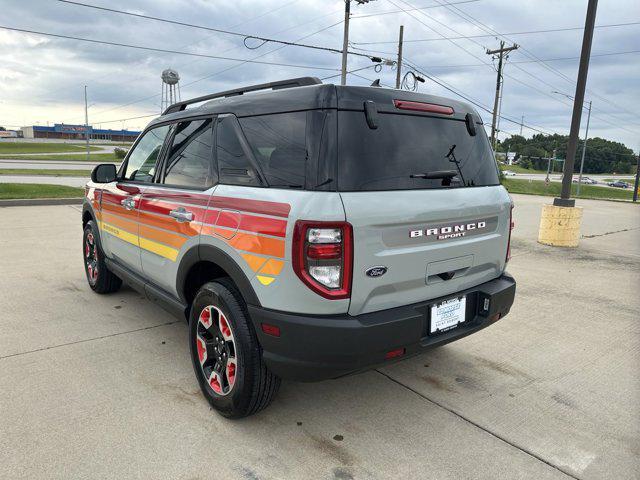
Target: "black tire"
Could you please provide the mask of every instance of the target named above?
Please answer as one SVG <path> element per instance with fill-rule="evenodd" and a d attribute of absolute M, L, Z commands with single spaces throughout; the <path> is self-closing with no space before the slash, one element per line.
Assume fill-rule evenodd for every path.
<path fill-rule="evenodd" d="M 97 227 L 93 221 L 88 221 L 85 227 L 83 237 L 83 255 L 85 271 L 88 283 L 94 292 L 101 294 L 111 293 L 118 290 L 122 284 L 122 280 L 109 270 L 105 262 L 105 257 L 100 244 Z"/>
<path fill-rule="evenodd" d="M 281 382 L 280 378 L 269 371 L 263 361 L 262 352 L 242 297 L 231 280 L 223 278 L 203 285 L 199 290 L 192 304 L 189 322 L 189 334 L 190 352 L 195 373 L 204 396 L 219 413 L 228 418 L 240 418 L 255 414 L 269 405 L 277 393 Z M 229 337 L 216 339 L 211 331 L 218 331 L 222 337 L 223 326 L 226 321 L 231 329 Z M 210 322 L 208 328 L 200 320 L 201 315 L 207 308 L 212 316 L 219 316 Z M 214 386 L 222 391 L 216 392 L 210 383 L 214 370 L 221 373 L 222 386 L 214 380 Z M 235 374 L 231 383 L 229 373 L 226 368 L 235 358 L 236 366 L 233 370 Z M 198 341 L 203 342 L 206 336 L 206 348 L 202 342 L 201 347 L 204 352 L 198 350 Z M 227 357 L 217 353 L 225 348 Z M 212 351 L 216 344 L 220 348 L 216 351 Z M 220 315 L 224 316 L 223 322 L 219 320 Z M 205 370 L 211 373 L 206 377 Z M 217 321 L 219 329 L 215 330 Z M 201 365 L 201 358 L 205 359 Z M 225 386 L 228 391 L 224 392 Z"/>

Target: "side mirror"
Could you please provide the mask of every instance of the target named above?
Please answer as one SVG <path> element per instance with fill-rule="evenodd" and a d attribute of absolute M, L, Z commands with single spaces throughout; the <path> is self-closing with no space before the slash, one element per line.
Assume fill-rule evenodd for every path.
<path fill-rule="evenodd" d="M 100 164 L 96 166 L 93 170 L 91 174 L 91 180 L 95 183 L 109 183 L 115 181 L 117 176 L 116 165 L 108 162 L 107 164 Z"/>

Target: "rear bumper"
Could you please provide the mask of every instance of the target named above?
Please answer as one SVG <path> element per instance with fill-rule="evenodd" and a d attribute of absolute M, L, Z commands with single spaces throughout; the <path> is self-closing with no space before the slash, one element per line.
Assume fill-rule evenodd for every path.
<path fill-rule="evenodd" d="M 510 275 L 505 274 L 500 277 L 470 289 L 461 291 L 449 296 L 420 303 L 357 316 L 342 315 L 334 316 L 299 315 L 249 306 L 249 312 L 264 352 L 264 360 L 271 371 L 284 378 L 300 381 L 316 381 L 333 378 L 368 369 L 390 361 L 385 359 L 385 355 L 392 350 L 405 348 L 403 359 L 429 349 L 464 337 L 488 326 L 507 314 L 514 300 L 516 283 Z M 453 330 L 435 335 L 429 335 L 430 306 L 438 301 L 465 293 L 467 300 L 465 322 Z M 265 334 L 260 327 L 263 322 L 280 328 L 280 338 Z"/>

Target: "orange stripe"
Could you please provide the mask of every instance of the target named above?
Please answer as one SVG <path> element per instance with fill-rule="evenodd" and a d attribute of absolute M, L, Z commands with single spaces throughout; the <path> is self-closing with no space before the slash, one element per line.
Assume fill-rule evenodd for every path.
<path fill-rule="evenodd" d="M 197 224 L 192 226 L 190 223 L 180 223 L 171 218 L 164 218 L 156 215 L 143 212 L 140 212 L 140 218 L 139 216 L 140 223 L 158 227 L 173 232 L 189 236 L 199 235 L 200 228 Z"/>
<path fill-rule="evenodd" d="M 143 238 L 149 239 L 178 249 L 188 240 L 183 237 L 178 235 L 160 231 L 146 226 L 142 224 L 140 224 L 139 236 Z"/>
<path fill-rule="evenodd" d="M 129 211 L 121 207 L 103 203 L 103 211 L 117 214 L 118 216 L 123 217 L 132 221 L 138 221 L 142 224 L 158 227 L 173 232 L 191 236 L 199 234 L 199 226 L 197 225 L 192 226 L 188 223 L 180 223 L 171 218 L 152 214 L 144 212 L 133 211 Z"/>
<path fill-rule="evenodd" d="M 265 258 L 246 253 L 242 253 L 241 256 L 243 257 L 250 267 L 254 272 L 258 270 L 265 262 Z"/>
<path fill-rule="evenodd" d="M 271 275 L 275 276 L 279 275 L 285 263 L 281 260 L 269 259 L 265 265 L 260 269 L 260 274 Z"/>
<path fill-rule="evenodd" d="M 105 212 L 103 216 L 103 221 L 123 229 L 133 234 L 137 234 L 138 230 L 138 226 L 137 222 L 132 221 L 121 218 L 118 216 Z"/>
<path fill-rule="evenodd" d="M 229 245 L 236 249 L 271 256 L 284 258 L 285 244 L 284 240 L 276 239 L 245 233 L 238 232 L 233 238 L 227 241 Z"/>
<path fill-rule="evenodd" d="M 233 238 L 229 239 L 221 238 L 218 234 L 216 237 L 226 241 L 229 245 L 238 250 L 270 256 L 283 258 L 285 250 L 285 241 L 280 239 L 265 237 L 253 234 L 237 232 Z M 213 235 L 215 231 L 219 232 L 221 229 L 207 226 L 203 226 L 202 235 Z"/>

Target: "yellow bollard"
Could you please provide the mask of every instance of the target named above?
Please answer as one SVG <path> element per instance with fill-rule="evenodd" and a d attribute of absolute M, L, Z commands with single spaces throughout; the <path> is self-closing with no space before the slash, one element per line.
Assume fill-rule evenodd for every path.
<path fill-rule="evenodd" d="M 543 205 L 539 231 L 538 242 L 547 245 L 563 247 L 577 247 L 580 236 L 580 230 L 583 211 L 582 207 L 564 207 L 552 205 Z"/>

